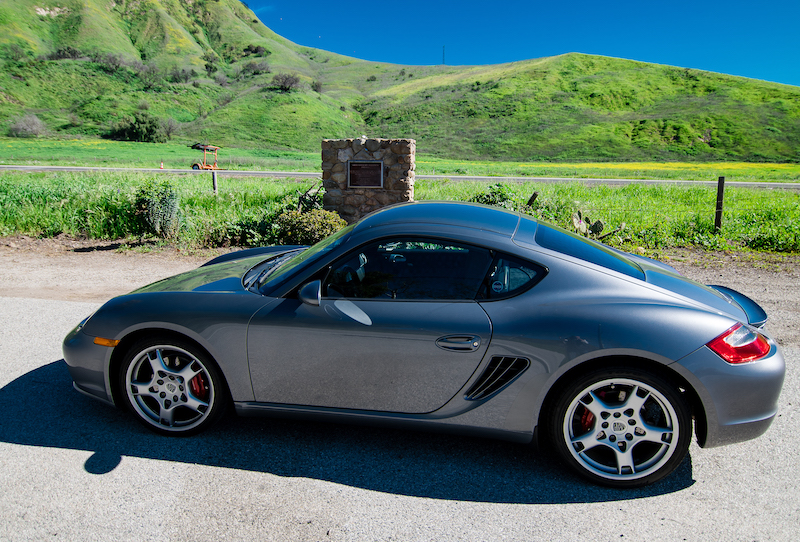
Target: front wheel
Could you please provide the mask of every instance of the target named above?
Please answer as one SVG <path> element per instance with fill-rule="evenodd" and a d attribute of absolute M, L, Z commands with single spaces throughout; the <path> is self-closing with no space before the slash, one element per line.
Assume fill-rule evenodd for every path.
<path fill-rule="evenodd" d="M 199 164 L 193 164 L 192 167 L 193 170 L 199 170 L 200 168 Z"/>
<path fill-rule="evenodd" d="M 198 433 L 214 423 L 221 417 L 226 406 L 227 390 L 212 360 L 195 346 L 180 340 L 155 338 L 140 341 L 131 347 L 124 359 L 119 376 L 125 402 L 143 424 L 157 433 L 172 435 L 188 435 Z"/>
<path fill-rule="evenodd" d="M 549 425 L 549 433 L 557 453 L 566 464 L 583 476 L 602 485 L 623 488 L 643 486 L 661 480 L 676 469 L 687 453 L 691 438 L 691 420 L 689 407 L 677 389 L 658 376 L 639 370 L 616 368 L 596 371 L 586 375 L 567 385 L 561 392 L 555 403 Z"/>

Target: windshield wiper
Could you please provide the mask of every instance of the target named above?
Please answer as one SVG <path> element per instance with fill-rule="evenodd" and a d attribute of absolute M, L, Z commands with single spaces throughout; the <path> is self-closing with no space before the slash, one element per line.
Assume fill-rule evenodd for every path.
<path fill-rule="evenodd" d="M 268 261 L 264 269 L 263 269 L 250 280 L 249 280 L 244 284 L 245 288 L 249 290 L 251 287 L 256 286 L 260 287 L 268 276 L 284 262 L 294 256 L 299 250 L 293 250 L 282 255 L 283 256 L 276 257 Z"/>

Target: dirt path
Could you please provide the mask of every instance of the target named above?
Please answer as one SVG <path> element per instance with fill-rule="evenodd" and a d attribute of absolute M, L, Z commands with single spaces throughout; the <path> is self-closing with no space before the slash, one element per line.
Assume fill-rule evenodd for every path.
<path fill-rule="evenodd" d="M 0 238 L 0 297 L 10 297 L 100 302 L 162 278 L 192 269 L 227 250 L 200 250 L 189 253 L 170 247 L 137 246 L 120 248 L 120 243 L 77 240 L 67 238 L 45 239 L 18 236 Z M 800 256 L 769 255 L 748 253 L 711 253 L 687 250 L 673 250 L 661 254 L 660 258 L 694 280 L 708 284 L 722 284 L 738 290 L 753 298 L 765 308 L 770 316 L 768 328 L 780 343 L 800 344 Z"/>
<path fill-rule="evenodd" d="M 209 250 L 186 253 L 171 247 L 162 248 L 149 246 L 125 248 L 114 242 L 83 241 L 65 238 L 41 239 L 22 236 L 0 238 L 0 296 L 63 300 L 100 302 L 160 279 L 195 268 L 222 252 Z"/>

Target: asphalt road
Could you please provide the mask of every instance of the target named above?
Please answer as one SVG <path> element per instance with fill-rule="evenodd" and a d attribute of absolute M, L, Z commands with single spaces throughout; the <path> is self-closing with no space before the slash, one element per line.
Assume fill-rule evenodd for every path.
<path fill-rule="evenodd" d="M 800 358 L 798 342 L 783 345 L 789 368 L 780 404 L 780 414 L 764 437 L 743 444 L 704 450 L 693 444 L 688 458 L 674 475 L 656 485 L 634 491 L 617 491 L 589 485 L 567 473 L 561 466 L 521 445 L 452 436 L 313 423 L 229 418 L 207 434 L 191 438 L 156 437 L 125 413 L 106 407 L 73 391 L 59 345 L 67 331 L 99 305 L 91 303 L 5 297 L 0 302 L 0 540 L 340 541 L 621 540 L 674 541 L 795 540 L 800 532 L 800 492 L 797 488 L 800 381 L 793 364 Z M 773 319 L 797 318 L 796 299 L 768 305 Z M 797 321 L 783 323 L 780 329 L 798 329 Z"/>
<path fill-rule="evenodd" d="M 576 181 L 587 184 L 621 185 L 637 183 L 644 184 L 691 185 L 717 186 L 717 181 L 657 180 L 582 178 L 470 176 L 458 175 L 415 175 L 416 180 L 448 180 L 459 181 L 520 183 L 525 182 L 556 183 Z M 179 174 L 209 174 L 210 171 L 181 169 L 137 168 L 119 168 L 31 165 L 0 165 L 0 171 L 7 170 L 30 171 L 90 171 L 123 172 L 162 173 Z M 254 176 L 303 179 L 321 179 L 321 173 L 303 172 L 223 170 L 216 171 L 220 177 L 233 177 Z M 726 186 L 750 188 L 800 190 L 800 183 L 794 182 L 770 182 L 726 181 Z"/>

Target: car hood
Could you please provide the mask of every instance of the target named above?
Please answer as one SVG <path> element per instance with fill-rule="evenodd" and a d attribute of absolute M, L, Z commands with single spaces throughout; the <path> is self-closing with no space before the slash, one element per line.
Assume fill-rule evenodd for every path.
<path fill-rule="evenodd" d="M 159 292 L 243 292 L 242 276 L 250 269 L 265 259 L 264 255 L 260 255 L 226 262 L 208 265 L 158 281 L 133 291 L 132 294 Z"/>

